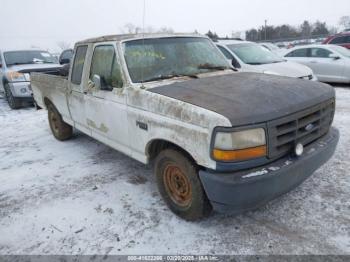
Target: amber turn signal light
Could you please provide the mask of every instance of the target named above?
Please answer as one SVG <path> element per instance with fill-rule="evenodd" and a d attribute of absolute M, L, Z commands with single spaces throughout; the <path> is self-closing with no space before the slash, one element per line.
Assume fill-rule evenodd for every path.
<path fill-rule="evenodd" d="M 224 150 L 214 149 L 213 152 L 213 156 L 215 160 L 220 161 L 228 162 L 231 161 L 243 161 L 252 159 L 266 156 L 267 152 L 267 148 L 265 144 L 264 146 L 260 146 L 252 148 L 243 149 L 237 150 L 228 150 L 230 151 Z"/>

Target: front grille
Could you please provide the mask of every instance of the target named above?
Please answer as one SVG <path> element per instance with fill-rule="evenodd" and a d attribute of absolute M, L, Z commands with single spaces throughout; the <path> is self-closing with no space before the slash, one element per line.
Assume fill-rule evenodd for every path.
<path fill-rule="evenodd" d="M 292 151 L 297 143 L 303 144 L 304 146 L 316 140 L 327 133 L 332 123 L 335 109 L 335 101 L 332 99 L 297 113 L 272 121 L 268 122 L 268 131 L 269 145 L 268 154 L 269 158 L 274 159 L 282 156 Z"/>

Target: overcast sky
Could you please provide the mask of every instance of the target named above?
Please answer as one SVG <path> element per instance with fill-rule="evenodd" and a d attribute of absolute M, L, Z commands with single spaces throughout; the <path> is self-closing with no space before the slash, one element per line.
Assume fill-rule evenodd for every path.
<path fill-rule="evenodd" d="M 142 27 L 143 7 L 143 0 L 0 0 L 0 48 L 24 48 L 35 46 L 53 51 L 58 50 L 57 41 L 65 41 L 71 44 L 78 40 L 99 35 L 121 33 L 125 24 L 132 23 Z M 170 27 L 179 32 L 192 32 L 197 29 L 200 33 L 205 33 L 210 29 L 223 36 L 231 35 L 232 31 L 242 31 L 263 25 L 265 18 L 271 26 L 285 23 L 293 25 L 299 25 L 306 19 L 313 22 L 317 20 L 324 21 L 328 24 L 337 26 L 340 16 L 350 15 L 350 0 L 203 0 L 146 0 L 146 9 L 145 24 L 155 28 Z"/>

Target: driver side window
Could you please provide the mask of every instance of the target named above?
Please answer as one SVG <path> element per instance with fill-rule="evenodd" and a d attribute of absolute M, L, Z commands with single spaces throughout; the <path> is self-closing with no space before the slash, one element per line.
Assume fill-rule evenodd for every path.
<path fill-rule="evenodd" d="M 116 56 L 115 49 L 113 45 L 103 45 L 95 47 L 92 60 L 90 72 L 90 80 L 93 80 L 94 75 L 98 75 L 101 80 L 101 90 L 111 91 L 115 88 L 123 88 L 123 82 L 122 77 L 121 68 Z"/>

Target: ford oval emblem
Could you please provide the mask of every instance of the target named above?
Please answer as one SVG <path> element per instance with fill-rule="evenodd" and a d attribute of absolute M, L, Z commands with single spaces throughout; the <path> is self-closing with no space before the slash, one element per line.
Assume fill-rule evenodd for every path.
<path fill-rule="evenodd" d="M 314 124 L 308 124 L 305 128 L 306 131 L 309 131 L 313 129 L 314 128 Z"/>

